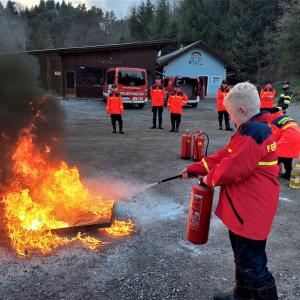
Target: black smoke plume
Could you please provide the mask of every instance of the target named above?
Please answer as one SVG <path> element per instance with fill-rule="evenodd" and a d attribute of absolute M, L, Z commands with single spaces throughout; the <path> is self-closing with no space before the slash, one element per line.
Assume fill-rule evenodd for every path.
<path fill-rule="evenodd" d="M 0 39 L 0 193 L 2 187 L 9 183 L 12 176 L 12 155 L 16 147 L 18 140 L 24 129 L 33 123 L 34 127 L 33 132 L 35 136 L 35 144 L 41 147 L 47 145 L 54 149 L 53 158 L 61 150 L 59 145 L 63 132 L 63 112 L 56 97 L 48 94 L 39 86 L 38 75 L 39 77 L 39 67 L 38 60 L 34 57 L 26 53 L 20 54 L 1 54 L 9 49 L 12 53 L 14 50 L 14 45 L 7 46 L 7 40 L 4 34 Z M 5 31 L 2 27 L 2 32 L 7 32 L 7 36 L 13 28 L 6 28 Z M 2 43 L 1 39 L 6 39 L 6 43 Z M 1 49 L 1 45 L 5 45 L 5 49 Z M 0 23 L 1 27 L 5 23 Z"/>

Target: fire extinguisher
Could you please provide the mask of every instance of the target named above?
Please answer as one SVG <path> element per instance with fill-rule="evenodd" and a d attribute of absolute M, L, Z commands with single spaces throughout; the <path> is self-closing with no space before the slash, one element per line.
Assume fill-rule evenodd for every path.
<path fill-rule="evenodd" d="M 209 233 L 210 222 L 213 200 L 214 191 L 209 189 L 203 184 L 196 184 L 192 186 L 192 188 L 187 227 L 187 240 L 194 244 L 204 244 L 207 242 Z"/>
<path fill-rule="evenodd" d="M 189 132 L 188 129 L 185 134 L 182 135 L 182 141 L 181 154 L 181 158 L 184 159 L 189 159 L 191 158 L 192 150 L 192 136 Z"/>
<path fill-rule="evenodd" d="M 193 160 L 196 161 L 200 161 L 204 156 L 205 139 L 204 136 L 208 137 L 207 138 L 207 143 L 206 147 L 205 156 L 207 156 L 207 152 L 209 144 L 209 139 L 208 135 L 200 130 L 196 131 L 193 138 Z"/>

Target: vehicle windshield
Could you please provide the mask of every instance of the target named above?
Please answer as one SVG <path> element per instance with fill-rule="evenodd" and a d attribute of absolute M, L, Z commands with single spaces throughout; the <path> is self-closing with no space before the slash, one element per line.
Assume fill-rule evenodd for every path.
<path fill-rule="evenodd" d="M 146 84 L 146 80 L 145 73 L 144 71 L 134 71 L 124 70 L 120 70 L 118 74 L 118 83 L 125 86 L 142 86 Z"/>

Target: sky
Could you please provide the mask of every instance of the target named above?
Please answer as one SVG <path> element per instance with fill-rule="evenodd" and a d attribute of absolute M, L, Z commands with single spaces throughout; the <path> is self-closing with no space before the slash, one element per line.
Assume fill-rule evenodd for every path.
<path fill-rule="evenodd" d="M 87 7 L 95 6 L 99 7 L 104 10 L 113 10 L 118 18 L 120 18 L 124 17 L 128 14 L 128 10 L 131 5 L 141 2 L 141 0 L 65 0 L 65 2 L 71 2 L 74 6 L 85 3 Z M 15 0 L 13 1 L 20 5 L 25 7 L 26 6 L 30 7 L 35 5 L 39 3 L 39 0 Z M 7 0 L 0 0 L 4 6 L 5 5 L 6 5 Z M 62 0 L 58 1 L 61 2 Z"/>

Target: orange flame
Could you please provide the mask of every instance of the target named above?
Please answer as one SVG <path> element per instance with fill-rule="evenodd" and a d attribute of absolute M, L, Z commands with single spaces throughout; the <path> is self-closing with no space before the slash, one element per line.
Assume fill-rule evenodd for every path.
<path fill-rule="evenodd" d="M 116 237 L 120 237 L 129 235 L 133 232 L 134 228 L 134 225 L 131 220 L 126 221 L 120 220 L 114 220 L 114 221 L 111 227 L 107 228 L 104 229 L 105 232 L 111 235 Z"/>
<path fill-rule="evenodd" d="M 14 165 L 13 169 L 15 176 L 13 181 L 3 196 L 7 230 L 13 247 L 19 256 L 24 257 L 31 252 L 39 252 L 43 254 L 48 254 L 58 247 L 68 244 L 74 240 L 78 240 L 90 249 L 96 249 L 103 242 L 95 238 L 79 233 L 76 238 L 70 239 L 51 232 L 51 229 L 63 228 L 71 226 L 79 226 L 84 224 L 96 222 L 101 219 L 110 219 L 114 201 L 104 199 L 100 196 L 94 195 L 81 183 L 79 171 L 76 167 L 70 167 L 63 161 L 51 162 L 47 156 L 51 151 L 51 147 L 45 146 L 43 151 L 40 151 L 33 141 L 34 137 L 31 132 L 33 125 L 23 130 L 23 136 L 20 137 L 16 150 L 12 157 Z M 118 235 L 131 225 L 125 225 L 117 220 L 111 229 L 110 234 Z"/>

